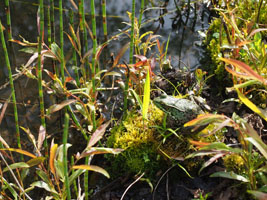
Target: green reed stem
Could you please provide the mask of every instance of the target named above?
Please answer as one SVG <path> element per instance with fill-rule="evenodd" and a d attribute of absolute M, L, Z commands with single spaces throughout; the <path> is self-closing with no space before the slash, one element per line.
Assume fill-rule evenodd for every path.
<path fill-rule="evenodd" d="M 40 109 L 41 125 L 45 128 L 46 128 L 45 119 L 45 113 L 44 102 L 44 98 L 42 84 L 42 73 L 43 61 L 41 53 L 42 49 L 42 46 L 44 38 L 44 13 L 43 0 L 39 0 L 39 5 L 40 23 L 40 32 L 38 38 L 38 65 L 37 63 L 38 69 L 38 89 L 39 93 Z M 44 147 L 47 148 L 47 141 L 45 137 L 44 143 Z"/>
<path fill-rule="evenodd" d="M 132 7 L 131 24 L 131 35 L 130 48 L 129 63 L 131 64 L 133 63 L 133 59 L 134 43 L 134 31 L 135 9 L 135 0 L 132 0 Z M 125 84 L 124 93 L 124 100 L 123 115 L 124 120 L 125 118 L 127 113 L 128 103 L 128 96 L 129 80 L 129 67 L 127 66 L 128 71 L 128 75 L 127 75 Z"/>
<path fill-rule="evenodd" d="M 48 39 L 48 43 L 50 50 L 51 48 L 52 43 L 51 32 L 51 19 L 50 8 L 50 4 L 47 8 L 47 27 Z"/>
<path fill-rule="evenodd" d="M 65 63 L 64 56 L 64 37 L 63 32 L 64 34 L 63 25 L 63 13 L 62 4 L 62 0 L 59 0 L 59 7 L 60 23 L 60 47 L 61 51 L 60 53 L 61 61 L 60 65 L 61 71 L 61 77 L 63 85 L 65 84 L 65 78 L 64 69 L 65 65 L 64 61 Z"/>
<path fill-rule="evenodd" d="M 107 30 L 107 26 L 106 11 L 106 0 L 102 0 L 102 14 L 103 26 L 104 38 L 104 42 L 107 42 L 108 37 L 107 37 L 108 35 Z"/>
<path fill-rule="evenodd" d="M 95 5 L 94 0 L 91 0 L 91 11 L 92 25 L 93 43 L 92 61 L 92 84 L 93 102 L 95 99 L 96 88 L 95 79 L 96 70 L 95 66 L 96 58 L 95 60 L 97 44 L 96 30 L 96 26 L 95 9 Z M 93 131 L 97 130 L 96 129 L 96 123 L 95 114 L 95 110 L 93 110 L 92 113 Z"/>
<path fill-rule="evenodd" d="M 50 0 L 50 13 L 51 27 L 51 43 L 55 42 L 55 25 L 54 10 L 54 0 Z"/>
<path fill-rule="evenodd" d="M 70 200 L 71 198 L 71 194 L 69 184 L 68 172 L 67 153 L 67 142 L 68 136 L 69 120 L 69 116 L 66 112 L 65 114 L 64 126 L 63 139 L 63 157 L 64 171 L 64 175 L 65 179 L 64 183 L 65 189 L 67 192 L 67 199 Z"/>
<path fill-rule="evenodd" d="M 80 78 L 78 68 L 77 57 L 76 52 L 74 47 L 72 47 L 73 54 L 72 57 L 72 63 L 74 67 L 75 78 L 77 86 L 80 87 Z M 74 29 L 74 23 L 73 19 L 74 13 L 73 15 L 73 10 L 70 10 L 69 16 L 70 20 L 70 24 Z"/>
<path fill-rule="evenodd" d="M 10 9 L 9 0 L 5 0 L 6 12 L 7 26 L 8 36 L 8 40 L 12 39 L 12 35 L 11 22 Z"/>
<path fill-rule="evenodd" d="M 139 29 L 141 28 L 142 18 L 144 10 L 144 0 L 141 0 L 141 5 L 139 17 L 138 25 Z"/>
<path fill-rule="evenodd" d="M 83 59 L 83 57 L 85 53 L 85 51 L 88 51 L 88 44 L 84 44 L 86 43 L 85 40 L 87 41 L 87 33 L 85 23 L 84 3 L 84 0 L 79 0 L 78 4 L 79 10 L 79 23 L 81 36 L 80 39 L 81 46 L 81 50 L 80 54 Z M 85 63 L 82 64 L 82 68 L 81 69 L 82 75 L 85 81 L 87 80 L 87 75 L 86 71 L 88 64 L 88 60 L 86 57 Z"/>
<path fill-rule="evenodd" d="M 73 184 L 74 190 L 77 198 L 78 195 L 78 190 L 77 183 L 74 179 Z M 74 156 L 71 156 L 71 166 L 74 166 L 75 162 L 74 160 Z M 72 174 L 74 174 L 75 170 L 73 168 L 72 170 Z"/>
<path fill-rule="evenodd" d="M 133 64 L 133 59 L 134 43 L 134 28 L 135 22 L 134 24 L 135 16 L 135 0 L 132 0 L 132 8 L 131 23 L 131 34 L 130 49 L 130 53 L 129 57 L 130 55 L 129 62 L 131 64 Z"/>
<path fill-rule="evenodd" d="M 21 144 L 20 133 L 19 126 L 18 115 L 16 99 L 15 90 L 12 76 L 12 72 L 8 55 L 8 53 L 7 49 L 4 35 L 3 30 L 3 28 L 1 20 L 0 21 L 0 30 L 2 45 L 4 53 L 6 65 L 8 70 L 10 86 L 11 88 L 12 101 L 13 101 L 14 114 L 16 130 L 16 135 L 18 148 L 21 149 Z M 24 160 L 22 155 L 22 160 Z"/>

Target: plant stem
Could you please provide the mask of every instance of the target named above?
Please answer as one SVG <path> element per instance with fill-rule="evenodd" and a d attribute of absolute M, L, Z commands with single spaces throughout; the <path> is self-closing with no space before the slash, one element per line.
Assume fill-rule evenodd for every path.
<path fill-rule="evenodd" d="M 60 55 L 61 61 L 60 65 L 61 67 L 61 77 L 63 85 L 65 85 L 65 80 L 64 69 L 65 65 L 64 60 L 64 41 L 63 32 L 64 34 L 63 25 L 63 15 L 62 4 L 62 0 L 59 0 L 59 7 L 60 23 L 60 41 L 61 57 Z"/>
<path fill-rule="evenodd" d="M 18 115 L 16 99 L 15 90 L 12 76 L 12 72 L 8 55 L 8 53 L 6 45 L 4 36 L 2 23 L 0 19 L 0 28 L 1 40 L 4 53 L 6 65 L 8 70 L 10 86 L 11 88 L 12 102 L 13 100 L 14 115 L 16 131 L 17 144 L 19 149 L 21 149 L 21 144 L 20 133 L 19 126 Z M 22 155 L 22 160 L 24 160 Z"/>
<path fill-rule="evenodd" d="M 39 93 L 40 109 L 41 124 L 46 130 L 45 118 L 44 99 L 42 84 L 42 73 L 43 61 L 41 53 L 42 49 L 42 46 L 44 38 L 44 15 L 43 0 L 39 0 L 40 21 L 40 30 L 38 38 L 38 89 Z M 46 153 L 48 152 L 47 145 L 47 141 L 45 136 L 44 145 L 45 149 L 47 150 Z"/>
<path fill-rule="evenodd" d="M 107 30 L 107 26 L 106 11 L 106 0 L 102 0 L 102 14 L 103 26 L 104 38 L 104 42 L 107 42 L 108 37 L 107 34 L 108 36 Z"/>
<path fill-rule="evenodd" d="M 65 181 L 64 181 L 66 192 L 67 190 L 67 199 L 69 200 L 71 199 L 71 195 L 69 183 L 68 172 L 67 155 L 67 142 L 68 136 L 69 120 L 69 116 L 66 112 L 65 114 L 64 126 L 63 139 L 63 157 L 64 169 L 64 173 Z"/>

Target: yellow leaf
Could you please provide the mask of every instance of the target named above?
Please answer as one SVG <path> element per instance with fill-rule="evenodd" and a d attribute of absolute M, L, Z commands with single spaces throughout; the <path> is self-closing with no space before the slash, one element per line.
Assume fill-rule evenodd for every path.
<path fill-rule="evenodd" d="M 49 165 L 52 173 L 56 176 L 54 162 L 55 157 L 58 145 L 59 144 L 55 144 L 51 147 L 50 152 Z"/>
<path fill-rule="evenodd" d="M 248 107 L 254 112 L 256 113 L 260 116 L 266 121 L 267 121 L 267 115 L 265 111 L 259 108 L 252 102 L 242 93 L 239 91 L 240 90 L 236 88 L 236 90 L 238 94 L 239 99 Z"/>

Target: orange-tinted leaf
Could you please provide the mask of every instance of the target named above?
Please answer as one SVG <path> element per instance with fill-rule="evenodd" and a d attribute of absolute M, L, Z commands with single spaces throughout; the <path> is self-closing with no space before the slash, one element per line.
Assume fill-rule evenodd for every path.
<path fill-rule="evenodd" d="M 93 171 L 100 173 L 104 175 L 108 178 L 110 177 L 107 171 L 100 167 L 93 165 L 76 165 L 71 168 L 76 169 L 81 169 Z"/>
<path fill-rule="evenodd" d="M 224 115 L 212 114 L 200 114 L 197 118 L 190 121 L 185 124 L 184 123 L 184 127 L 190 126 L 201 125 L 206 125 L 213 122 L 220 122 L 224 121 L 229 118 L 228 117 Z"/>
<path fill-rule="evenodd" d="M 59 144 L 55 144 L 51 147 L 50 151 L 49 164 L 51 171 L 54 175 L 56 175 L 55 171 L 55 167 L 54 162 L 57 149 L 58 145 Z"/>
<path fill-rule="evenodd" d="M 24 150 L 11 148 L 7 148 L 5 149 L 0 149 L 0 150 L 7 151 L 11 151 L 19 153 L 33 158 L 34 158 L 38 157 L 36 156 L 35 155 Z"/>
<path fill-rule="evenodd" d="M 253 70 L 246 64 L 240 61 L 232 59 L 220 58 L 223 61 L 234 66 L 243 72 L 244 73 L 240 73 L 235 71 L 235 76 L 239 76 L 245 78 L 257 80 L 262 83 L 266 85 L 267 85 L 267 80 L 266 80 L 261 76 L 258 74 Z M 230 73 L 234 73 L 234 70 L 232 70 L 226 67 L 226 70 L 230 72 Z"/>
<path fill-rule="evenodd" d="M 211 143 L 209 143 L 198 141 L 189 140 L 190 143 L 198 147 L 199 148 L 201 148 L 210 144 Z"/>
<path fill-rule="evenodd" d="M 130 42 L 129 44 L 129 42 L 123 46 L 116 57 L 113 63 L 113 66 L 112 67 L 116 66 L 119 62 L 119 61 L 121 58 L 125 53 L 129 47 Z"/>

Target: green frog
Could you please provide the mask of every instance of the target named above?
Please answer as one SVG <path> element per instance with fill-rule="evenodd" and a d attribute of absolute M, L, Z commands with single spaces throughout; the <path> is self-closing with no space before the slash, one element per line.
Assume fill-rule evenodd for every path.
<path fill-rule="evenodd" d="M 181 98 L 176 98 L 172 96 L 167 95 L 163 95 L 159 97 L 158 97 L 153 100 L 154 104 L 160 109 L 167 114 L 167 126 L 173 128 L 180 128 L 185 131 L 185 128 L 182 128 L 185 123 L 196 118 L 199 114 L 204 113 L 204 112 L 200 106 L 192 99 L 192 100 Z"/>

